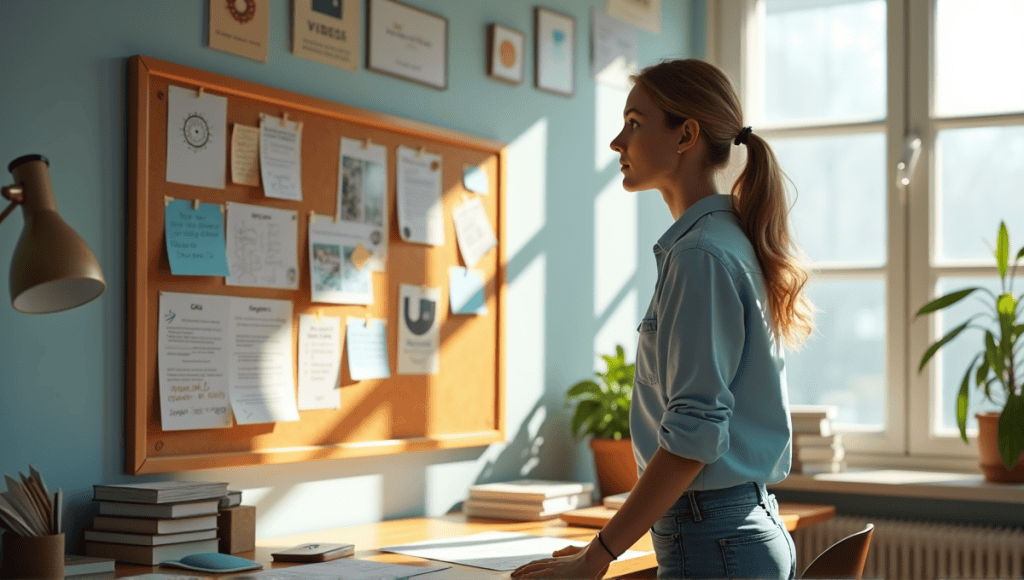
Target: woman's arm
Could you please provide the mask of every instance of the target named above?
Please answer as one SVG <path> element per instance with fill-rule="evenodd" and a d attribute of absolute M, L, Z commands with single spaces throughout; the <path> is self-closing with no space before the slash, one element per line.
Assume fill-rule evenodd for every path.
<path fill-rule="evenodd" d="M 601 538 L 610 551 L 617 556 L 629 549 L 679 498 L 704 466 L 701 462 L 681 457 L 659 448 L 654 455 L 623 505 L 600 532 Z M 601 578 L 613 558 L 603 547 L 596 537 L 583 549 L 567 555 L 532 562 L 512 572 L 512 579 L 553 578 Z"/>

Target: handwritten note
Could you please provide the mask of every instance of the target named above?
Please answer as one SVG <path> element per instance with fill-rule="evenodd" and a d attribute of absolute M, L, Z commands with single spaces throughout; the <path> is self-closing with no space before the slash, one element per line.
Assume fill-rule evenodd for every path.
<path fill-rule="evenodd" d="M 258 128 L 235 123 L 233 127 L 231 146 L 231 157 L 232 183 L 254 186 L 259 186 L 259 165 L 258 161 L 259 145 L 259 136 L 260 132 Z"/>
<path fill-rule="evenodd" d="M 230 344 L 228 339 L 229 297 L 161 292 L 159 307 L 158 365 L 161 429 L 167 431 L 194 429 L 227 428 L 232 426 L 232 415 L 228 397 L 229 384 L 227 377 Z"/>
<path fill-rule="evenodd" d="M 165 206 L 165 233 L 168 256 L 172 273 L 178 275 L 228 276 L 229 272 L 226 257 L 223 218 L 220 205 L 200 203 L 195 210 L 192 203 L 185 200 L 172 200 Z"/>

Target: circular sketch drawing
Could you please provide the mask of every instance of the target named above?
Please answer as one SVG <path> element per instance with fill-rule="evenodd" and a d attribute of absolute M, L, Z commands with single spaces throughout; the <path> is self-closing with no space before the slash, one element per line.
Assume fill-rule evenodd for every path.
<path fill-rule="evenodd" d="M 184 137 L 189 146 L 195 149 L 201 149 L 208 143 L 209 137 L 209 127 L 207 122 L 200 114 L 194 113 L 186 118 L 183 125 L 183 131 Z"/>

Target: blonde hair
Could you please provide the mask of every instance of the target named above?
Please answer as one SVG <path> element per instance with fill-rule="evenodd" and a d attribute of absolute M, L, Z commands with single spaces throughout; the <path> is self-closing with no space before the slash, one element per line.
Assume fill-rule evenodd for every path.
<path fill-rule="evenodd" d="M 732 205 L 742 228 L 753 246 L 764 277 L 773 329 L 791 347 L 799 347 L 813 330 L 813 308 L 804 291 L 809 276 L 801 260 L 801 252 L 789 233 L 786 179 L 770 146 L 759 135 L 744 130 L 740 100 L 728 77 L 715 66 L 697 59 L 665 60 L 643 70 L 632 78 L 665 114 L 668 127 L 679 127 L 687 118 L 697 121 L 707 144 L 709 169 L 719 169 L 727 164 L 734 141 L 745 141 L 748 149 L 746 165 L 731 188 Z"/>

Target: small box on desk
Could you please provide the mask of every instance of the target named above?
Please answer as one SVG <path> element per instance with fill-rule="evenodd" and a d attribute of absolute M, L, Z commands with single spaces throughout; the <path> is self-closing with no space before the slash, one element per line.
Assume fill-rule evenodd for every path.
<path fill-rule="evenodd" d="M 255 549 L 255 534 L 256 512 L 255 506 L 239 505 L 220 509 L 218 514 L 219 552 L 229 554 L 251 551 Z"/>

